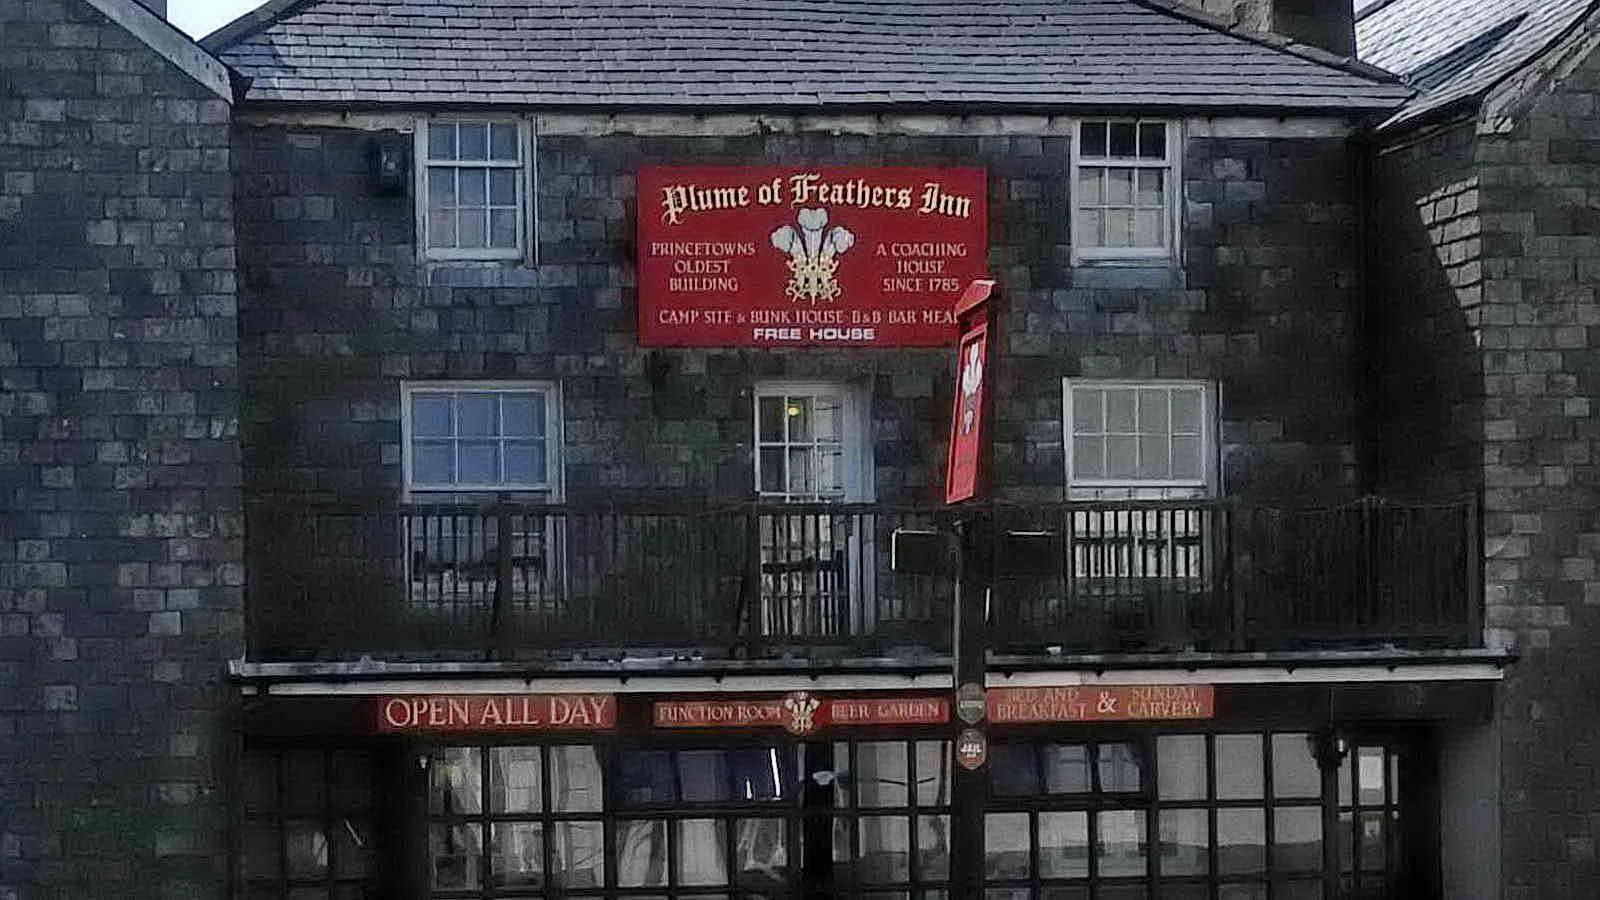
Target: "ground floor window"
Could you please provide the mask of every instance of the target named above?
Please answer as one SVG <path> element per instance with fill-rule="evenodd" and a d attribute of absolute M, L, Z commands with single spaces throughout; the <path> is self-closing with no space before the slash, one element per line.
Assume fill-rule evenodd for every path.
<path fill-rule="evenodd" d="M 238 879 L 242 900 L 362 900 L 373 895 L 381 842 L 375 806 L 377 787 L 372 756 L 364 751 L 320 749 L 254 749 L 242 758 L 239 781 L 242 819 L 239 838 Z"/>

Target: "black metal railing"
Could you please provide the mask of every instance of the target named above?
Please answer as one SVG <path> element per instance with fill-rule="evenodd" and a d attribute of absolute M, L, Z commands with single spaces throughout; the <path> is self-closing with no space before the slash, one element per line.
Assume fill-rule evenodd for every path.
<path fill-rule="evenodd" d="M 894 530 L 949 530 L 961 517 L 987 517 L 997 572 L 989 605 L 992 643 L 997 650 L 1067 652 L 1266 649 L 1387 643 L 1470 648 L 1479 644 L 1482 606 L 1477 503 L 1408 504 L 1371 498 L 1327 509 L 1286 509 L 1222 501 L 1083 503 L 930 509 L 861 504 L 743 504 L 718 508 L 404 505 L 373 509 L 255 506 L 248 521 L 248 615 L 253 659 L 347 658 L 362 655 L 507 659 L 555 651 L 624 651 L 648 646 L 709 655 L 878 654 L 910 649 L 948 651 L 955 578 L 893 571 L 889 560 Z"/>

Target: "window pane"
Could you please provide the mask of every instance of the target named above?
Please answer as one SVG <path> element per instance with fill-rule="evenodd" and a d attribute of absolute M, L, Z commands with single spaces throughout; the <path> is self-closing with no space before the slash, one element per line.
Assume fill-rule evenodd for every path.
<path fill-rule="evenodd" d="M 240 873 L 246 877 L 279 877 L 280 847 L 278 831 L 272 822 L 247 822 L 244 827 L 241 843 Z"/>
<path fill-rule="evenodd" d="M 487 230 L 486 211 L 479 209 L 463 209 L 458 218 L 458 247 L 471 249 L 476 248 L 484 248 L 487 244 Z"/>
<path fill-rule="evenodd" d="M 812 440 L 812 397 L 787 397 L 787 405 L 785 411 L 788 423 L 787 440 L 794 442 L 808 441 Z"/>
<path fill-rule="evenodd" d="M 1360 813 L 1361 869 L 1370 871 L 1382 870 L 1386 863 L 1386 849 L 1384 841 L 1383 827 L 1384 813 L 1377 811 Z"/>
<path fill-rule="evenodd" d="M 556 812 L 598 812 L 602 809 L 603 789 L 602 774 L 594 746 L 556 746 L 549 748 L 552 809 Z"/>
<path fill-rule="evenodd" d="M 1382 805 L 1385 801 L 1385 791 L 1384 780 L 1385 770 L 1382 747 L 1358 747 L 1357 752 L 1358 802 L 1362 805 Z"/>
<path fill-rule="evenodd" d="M 1104 439 L 1096 437 L 1077 437 L 1073 443 L 1073 470 L 1076 478 L 1101 478 L 1105 476 L 1104 453 Z"/>
<path fill-rule="evenodd" d="M 917 803 L 922 806 L 935 806 L 950 803 L 950 750 L 948 741 L 920 741 L 916 743 L 917 761 Z"/>
<path fill-rule="evenodd" d="M 901 807 L 909 804 L 908 779 L 908 756 L 906 743 L 901 741 L 879 742 L 862 742 L 856 744 L 856 776 L 858 784 L 858 803 L 864 807 Z"/>
<path fill-rule="evenodd" d="M 430 167 L 428 171 L 428 184 L 429 210 L 437 211 L 457 205 L 456 167 Z"/>
<path fill-rule="evenodd" d="M 1161 811 L 1159 820 L 1160 838 L 1159 852 L 1161 873 L 1165 876 L 1204 875 L 1209 873 L 1209 813 L 1203 809 L 1169 809 Z"/>
<path fill-rule="evenodd" d="M 949 878 L 950 860 L 951 823 L 949 815 L 924 815 L 917 818 L 920 878 L 924 880 L 940 880 Z"/>
<path fill-rule="evenodd" d="M 794 448 L 789 451 L 788 460 L 788 477 L 787 490 L 791 493 L 811 493 L 816 490 L 811 468 L 812 457 L 811 450 L 807 448 Z"/>
<path fill-rule="evenodd" d="M 487 156 L 487 123 L 458 123 L 460 160 L 484 160 Z"/>
<path fill-rule="evenodd" d="M 1262 871 L 1265 866 L 1265 824 L 1264 811 L 1259 809 L 1219 809 L 1217 813 L 1217 849 L 1218 869 L 1221 874 L 1248 874 Z"/>
<path fill-rule="evenodd" d="M 635 806 L 674 803 L 677 798 L 676 783 L 671 752 L 665 751 L 624 751 L 621 756 L 618 776 L 622 779 L 621 794 L 624 805 Z"/>
<path fill-rule="evenodd" d="M 1079 172 L 1078 185 L 1080 206 L 1098 206 L 1104 202 L 1104 195 L 1103 178 L 1105 170 L 1100 167 L 1082 167 Z"/>
<path fill-rule="evenodd" d="M 841 442 L 844 436 L 844 415 L 842 398 L 837 395 L 825 395 L 818 395 L 814 401 L 814 417 L 812 423 L 812 430 L 816 441 L 823 442 Z"/>
<path fill-rule="evenodd" d="M 463 484 L 498 484 L 501 480 L 499 454 L 499 444 L 495 442 L 472 442 L 462 441 L 458 446 L 459 482 Z"/>
<path fill-rule="evenodd" d="M 1137 188 L 1136 201 L 1138 206 L 1164 208 L 1164 185 L 1166 174 L 1164 170 L 1158 169 L 1138 169 L 1137 174 Z"/>
<path fill-rule="evenodd" d="M 688 885 L 722 885 L 728 882 L 725 835 L 726 822 L 721 820 L 699 819 L 677 820 L 677 859 L 680 884 Z"/>
<path fill-rule="evenodd" d="M 376 833 L 368 819 L 351 817 L 341 819 L 334 825 L 333 838 L 336 846 L 334 857 L 337 876 L 341 878 L 360 878 L 370 876 L 374 870 L 374 850 Z"/>
<path fill-rule="evenodd" d="M 1203 477 L 1202 442 L 1198 436 L 1179 436 L 1172 439 L 1172 475 L 1175 479 L 1198 480 Z"/>
<path fill-rule="evenodd" d="M 545 424 L 544 395 L 540 393 L 512 394 L 499 394 L 501 406 L 501 433 L 507 436 L 523 437 L 527 436 L 540 437 L 544 436 Z"/>
<path fill-rule="evenodd" d="M 486 180 L 487 171 L 483 169 L 464 168 L 457 170 L 458 177 L 460 205 L 466 207 L 481 207 L 487 205 Z"/>
<path fill-rule="evenodd" d="M 1162 123 L 1141 123 L 1139 127 L 1139 154 L 1141 158 L 1152 159 L 1164 159 L 1166 154 L 1166 125 Z"/>
<path fill-rule="evenodd" d="M 1261 735 L 1218 735 L 1216 739 L 1216 750 L 1215 757 L 1217 798 L 1224 800 L 1261 798 L 1263 794 L 1263 756 Z"/>
<path fill-rule="evenodd" d="M 479 824 L 436 824 L 430 825 L 430 856 L 433 875 L 432 882 L 434 888 L 448 890 L 465 890 L 476 889 L 480 886 L 481 828 Z"/>
<path fill-rule="evenodd" d="M 1104 215 L 1102 210 L 1087 209 L 1080 211 L 1076 239 L 1080 246 L 1087 247 L 1100 247 L 1105 245 L 1104 230 Z"/>
<path fill-rule="evenodd" d="M 430 792 L 429 813 L 437 815 L 476 813 L 481 812 L 482 778 L 481 751 L 475 748 L 451 747 L 436 752 L 429 766 Z"/>
<path fill-rule="evenodd" d="M 1109 209 L 1104 212 L 1104 247 L 1128 247 L 1133 245 L 1133 224 L 1134 214 L 1131 209 Z"/>
<path fill-rule="evenodd" d="M 493 843 L 491 854 L 491 869 L 493 883 L 498 886 L 541 886 L 543 882 L 543 865 L 544 855 L 542 826 L 532 822 L 505 822 L 492 825 Z"/>
<path fill-rule="evenodd" d="M 491 205 L 502 206 L 515 206 L 517 202 L 516 179 L 518 170 L 503 168 L 489 170 L 489 201 Z"/>
<path fill-rule="evenodd" d="M 1165 238 L 1164 211 L 1156 210 L 1137 210 L 1133 214 L 1132 246 L 1144 248 L 1164 247 L 1166 243 Z"/>
<path fill-rule="evenodd" d="M 1164 389 L 1140 389 L 1138 393 L 1138 431 L 1151 434 L 1165 434 L 1169 430 L 1168 413 L 1168 402 L 1169 392 Z"/>
<path fill-rule="evenodd" d="M 1106 439 L 1106 476 L 1110 478 L 1133 478 L 1137 472 L 1136 461 L 1136 450 L 1137 438 L 1132 436 L 1111 436 Z"/>
<path fill-rule="evenodd" d="M 542 484 L 546 483 L 545 458 L 545 445 L 541 442 L 515 442 L 506 444 L 504 448 L 505 482 L 509 484 Z"/>
<path fill-rule="evenodd" d="M 333 778 L 330 786 L 333 807 L 337 811 L 354 811 L 370 809 L 373 805 L 373 762 L 368 755 L 358 752 L 336 752 L 333 759 Z"/>
<path fill-rule="evenodd" d="M 1259 883 L 1245 883 L 1241 884 L 1224 884 L 1219 886 L 1218 900 L 1266 900 L 1267 896 L 1266 885 Z"/>
<path fill-rule="evenodd" d="M 1309 880 L 1282 882 L 1274 887 L 1274 896 L 1280 900 L 1323 900 L 1323 884 L 1319 881 Z"/>
<path fill-rule="evenodd" d="M 513 161 L 519 158 L 518 126 L 510 123 L 496 123 L 491 126 L 491 141 L 492 157 L 497 160 L 506 160 Z"/>
<path fill-rule="evenodd" d="M 1072 407 L 1073 429 L 1075 433 L 1099 433 L 1103 431 L 1102 406 L 1103 391 L 1095 389 L 1074 389 L 1072 393 Z"/>
<path fill-rule="evenodd" d="M 820 492 L 836 494 L 843 493 L 845 486 L 845 468 L 842 450 L 819 447 L 816 453 L 817 479 L 817 488 Z"/>
<path fill-rule="evenodd" d="M 1026 878 L 1029 874 L 1030 837 L 1028 815 L 1024 813 L 991 813 L 985 815 L 985 876 L 990 879 Z"/>
<path fill-rule="evenodd" d="M 1158 794 L 1162 801 L 1204 799 L 1206 792 L 1206 752 L 1204 735 L 1173 735 L 1157 737 Z"/>
<path fill-rule="evenodd" d="M 1042 759 L 1045 792 L 1052 794 L 1084 793 L 1092 790 L 1089 763 L 1089 753 L 1087 745 L 1070 744 L 1046 744 L 1039 748 Z"/>
<path fill-rule="evenodd" d="M 1201 434 L 1202 423 L 1201 406 L 1202 392 L 1195 389 L 1176 389 L 1171 392 L 1172 422 L 1173 433 L 1186 434 Z"/>
<path fill-rule="evenodd" d="M 743 819 L 736 823 L 735 845 L 736 851 L 735 880 L 738 884 L 752 886 L 782 886 L 786 883 L 788 866 L 786 824 L 783 819 Z"/>
<path fill-rule="evenodd" d="M 1316 872 L 1321 870 L 1322 842 L 1321 807 L 1281 807 L 1274 810 L 1274 868 L 1279 871 L 1290 872 Z"/>
<path fill-rule="evenodd" d="M 560 822 L 551 826 L 551 873 L 552 881 L 559 886 L 573 888 L 592 888 L 605 886 L 603 835 L 602 823 L 597 822 Z"/>
<path fill-rule="evenodd" d="M 677 752 L 677 764 L 682 800 L 690 803 L 727 801 L 731 795 L 725 751 L 717 750 L 683 750 Z"/>
<path fill-rule="evenodd" d="M 433 442 L 415 442 L 413 446 L 412 477 L 414 482 L 420 484 L 447 484 L 455 482 L 452 444 L 448 442 L 431 441 Z"/>
<path fill-rule="evenodd" d="M 991 746 L 990 760 L 990 773 L 992 789 L 997 796 L 1008 797 L 1031 797 L 1040 793 L 1040 788 L 1036 761 L 1034 755 L 1034 744 L 1002 743 Z"/>
<path fill-rule="evenodd" d="M 321 813 L 323 809 L 326 784 L 324 754 L 320 751 L 299 751 L 286 754 L 283 759 L 284 779 L 282 784 L 284 792 L 283 801 L 285 810 L 292 812 Z"/>
<path fill-rule="evenodd" d="M 784 764 L 782 751 L 778 747 L 735 748 L 726 753 L 733 799 L 748 801 L 769 801 L 782 800 L 787 779 L 783 773 L 789 769 Z"/>
<path fill-rule="evenodd" d="M 456 131 L 454 123 L 442 122 L 434 122 L 428 124 L 428 154 L 431 159 L 444 160 L 452 160 L 456 158 Z"/>
<path fill-rule="evenodd" d="M 858 821 L 859 851 L 857 877 L 865 883 L 903 882 L 910 878 L 909 863 L 910 852 L 909 818 L 900 816 L 863 816 Z"/>
<path fill-rule="evenodd" d="M 1131 169 L 1119 168 L 1107 169 L 1106 192 L 1106 201 L 1110 204 L 1130 205 L 1133 203 L 1134 177 L 1135 171 Z"/>
<path fill-rule="evenodd" d="M 620 887 L 667 886 L 667 855 L 666 824 L 664 820 L 643 821 L 635 820 L 619 820 L 616 827 L 617 879 Z"/>
<path fill-rule="evenodd" d="M 786 481 L 785 477 L 784 452 L 783 448 L 761 448 L 759 456 L 759 489 L 765 493 L 780 493 L 784 491 Z"/>
<path fill-rule="evenodd" d="M 518 211 L 510 209 L 492 209 L 490 213 L 490 246 L 497 248 L 515 248 L 517 244 L 517 223 Z"/>
<path fill-rule="evenodd" d="M 1145 817 L 1145 811 L 1127 810 L 1101 811 L 1098 815 L 1098 874 L 1103 877 L 1132 876 L 1144 875 L 1147 871 Z"/>
<path fill-rule="evenodd" d="M 1112 122 L 1109 129 L 1109 155 L 1116 157 L 1133 157 L 1137 155 L 1136 149 L 1136 124 L 1132 122 Z"/>
<path fill-rule="evenodd" d="M 1311 736 L 1303 733 L 1293 734 L 1277 734 L 1272 737 L 1273 777 L 1273 791 L 1275 797 L 1321 797 L 1321 774 L 1312 751 Z"/>
<path fill-rule="evenodd" d="M 1045 878 L 1087 878 L 1089 849 L 1087 813 L 1082 811 L 1068 812 L 1040 812 L 1038 823 L 1038 855 L 1039 876 Z"/>
<path fill-rule="evenodd" d="M 464 436 L 491 436 L 498 433 L 498 396 L 492 393 L 458 394 L 456 409 L 458 434 Z"/>
<path fill-rule="evenodd" d="M 1159 435 L 1154 436 L 1146 435 L 1139 438 L 1139 477 L 1150 479 L 1169 479 L 1171 474 L 1168 440 L 1165 436 Z"/>
<path fill-rule="evenodd" d="M 781 396 L 764 396 L 757 399 L 757 408 L 758 436 L 760 441 L 771 442 L 780 442 L 784 440 L 784 402 Z"/>
<path fill-rule="evenodd" d="M 1088 156 L 1105 156 L 1107 141 L 1107 123 L 1103 121 L 1082 123 L 1080 130 L 1080 136 L 1082 143 L 1079 155 Z"/>
<path fill-rule="evenodd" d="M 1109 743 L 1098 746 L 1098 772 L 1100 780 L 1100 790 L 1108 792 L 1136 792 L 1142 790 L 1142 760 L 1134 744 L 1122 743 Z"/>
<path fill-rule="evenodd" d="M 1108 433 L 1129 434 L 1135 432 L 1136 391 L 1128 389 L 1112 389 L 1104 392 L 1107 406 L 1106 429 Z"/>
<path fill-rule="evenodd" d="M 429 247 L 456 247 L 456 232 L 457 216 L 454 209 L 431 212 L 428 219 L 429 241 Z"/>
<path fill-rule="evenodd" d="M 543 804 L 541 759 L 539 747 L 520 746 L 494 748 L 490 750 L 492 777 L 490 788 L 491 813 L 524 813 L 541 811 Z"/>

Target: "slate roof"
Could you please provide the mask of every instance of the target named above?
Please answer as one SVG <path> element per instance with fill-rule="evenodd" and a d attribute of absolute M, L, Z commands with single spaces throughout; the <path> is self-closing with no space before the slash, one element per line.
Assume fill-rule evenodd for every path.
<path fill-rule="evenodd" d="M 1386 73 L 1269 35 L 1228 33 L 1221 21 L 1172 7 L 1170 0 L 525 0 L 275 0 L 203 41 L 235 70 L 252 79 L 246 100 L 357 103 L 497 103 L 553 107 L 687 108 L 958 105 L 1022 108 L 1081 105 L 1318 110 L 1337 113 L 1393 110 L 1411 93 Z"/>
<path fill-rule="evenodd" d="M 1539 57 L 1597 6 L 1596 0 L 1388 0 L 1359 9 L 1356 32 L 1359 58 L 1401 76 L 1420 93 L 1381 127 L 1393 127 L 1485 91 Z"/>

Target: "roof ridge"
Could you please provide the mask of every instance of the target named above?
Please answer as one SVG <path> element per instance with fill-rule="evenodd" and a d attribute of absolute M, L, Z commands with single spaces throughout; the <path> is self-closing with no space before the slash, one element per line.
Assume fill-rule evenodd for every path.
<path fill-rule="evenodd" d="M 1382 83 L 1404 84 L 1399 75 L 1361 61 L 1355 56 L 1342 56 L 1312 45 L 1272 32 L 1257 31 L 1237 26 L 1220 17 L 1175 0 L 1126 0 L 1132 3 L 1176 16 L 1242 40 L 1291 54 L 1315 63 Z"/>
<path fill-rule="evenodd" d="M 211 53 L 217 54 L 292 13 L 296 7 L 318 1 L 314 0 L 268 0 L 259 6 L 243 14 L 200 39 L 197 43 Z"/>

